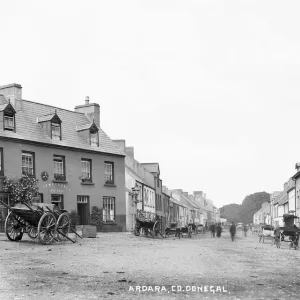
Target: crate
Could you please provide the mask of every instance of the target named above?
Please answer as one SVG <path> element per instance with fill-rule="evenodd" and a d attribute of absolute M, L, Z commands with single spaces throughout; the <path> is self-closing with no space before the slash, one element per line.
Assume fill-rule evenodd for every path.
<path fill-rule="evenodd" d="M 92 225 L 83 225 L 82 232 L 82 237 L 87 238 L 96 238 L 97 232 L 97 227 Z"/>

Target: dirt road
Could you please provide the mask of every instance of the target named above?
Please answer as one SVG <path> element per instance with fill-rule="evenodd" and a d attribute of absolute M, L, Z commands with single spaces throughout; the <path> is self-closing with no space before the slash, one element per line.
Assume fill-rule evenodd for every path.
<path fill-rule="evenodd" d="M 211 299 L 300 299 L 300 251 L 290 250 L 285 243 L 280 250 L 271 245 L 269 241 L 259 244 L 257 236 L 243 237 L 240 232 L 236 242 L 231 242 L 229 235 L 225 232 L 221 238 L 212 239 L 208 234 L 195 236 L 191 239 L 152 239 L 143 236 L 139 237 L 126 233 L 102 233 L 95 239 L 83 239 L 74 244 L 69 242 L 43 246 L 26 238 L 20 242 L 8 242 L 3 234 L 0 235 L 0 299 L 33 299 L 125 299 Z"/>

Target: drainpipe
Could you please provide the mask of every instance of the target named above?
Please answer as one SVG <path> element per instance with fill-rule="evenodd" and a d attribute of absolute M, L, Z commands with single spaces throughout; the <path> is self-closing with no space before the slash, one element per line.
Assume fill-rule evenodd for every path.
<path fill-rule="evenodd" d="M 295 210 L 294 215 L 296 216 L 297 209 L 296 200 L 296 178 L 295 180 L 292 176 L 292 179 L 295 183 L 294 195 L 295 203 Z M 298 219 L 297 222 L 298 224 Z"/>

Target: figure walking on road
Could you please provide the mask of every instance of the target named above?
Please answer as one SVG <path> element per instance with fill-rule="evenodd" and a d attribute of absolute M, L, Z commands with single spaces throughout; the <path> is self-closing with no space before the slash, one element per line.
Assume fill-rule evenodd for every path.
<path fill-rule="evenodd" d="M 230 232 L 231 237 L 232 241 L 235 241 L 236 227 L 235 223 L 233 221 L 232 223 L 229 230 Z"/>
<path fill-rule="evenodd" d="M 214 239 L 215 235 L 215 225 L 213 222 L 210 227 L 211 237 L 213 237 Z"/>
<path fill-rule="evenodd" d="M 246 225 L 244 225 L 244 234 L 246 238 L 247 236 L 248 226 Z"/>
<path fill-rule="evenodd" d="M 221 224 L 222 223 L 218 223 L 217 227 L 216 228 L 216 234 L 218 238 L 221 236 L 222 229 Z"/>

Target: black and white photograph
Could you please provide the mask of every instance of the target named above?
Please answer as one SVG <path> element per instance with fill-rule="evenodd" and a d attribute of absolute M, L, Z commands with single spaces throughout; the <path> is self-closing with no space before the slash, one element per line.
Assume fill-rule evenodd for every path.
<path fill-rule="evenodd" d="M 51 0 L 0 0 L 0 300 L 115 300 L 166 299 L 269 300 L 300 299 L 300 140 L 298 136 L 298 112 L 300 108 L 300 2 L 272 0 Z"/>

